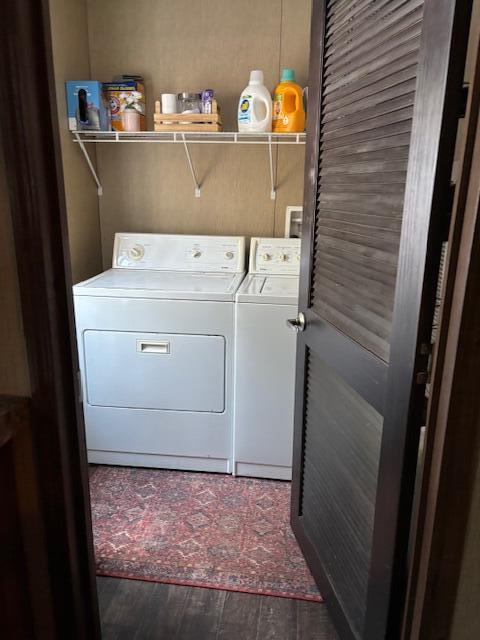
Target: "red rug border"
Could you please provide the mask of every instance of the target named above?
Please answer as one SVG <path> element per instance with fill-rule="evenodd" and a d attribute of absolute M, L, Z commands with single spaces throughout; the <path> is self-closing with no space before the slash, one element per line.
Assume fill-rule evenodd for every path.
<path fill-rule="evenodd" d="M 271 597 L 279 597 L 289 599 L 312 602 L 316 602 L 320 604 L 324 603 L 322 596 L 308 595 L 301 596 L 293 593 L 283 593 L 267 590 L 240 588 L 234 588 L 226 586 L 220 586 L 207 583 L 201 583 L 193 581 L 167 578 L 163 579 L 136 576 L 126 573 L 118 571 L 103 571 L 96 569 L 96 575 L 102 577 L 110 577 L 164 584 L 171 584 L 181 586 L 185 586 L 235 592 Z"/>

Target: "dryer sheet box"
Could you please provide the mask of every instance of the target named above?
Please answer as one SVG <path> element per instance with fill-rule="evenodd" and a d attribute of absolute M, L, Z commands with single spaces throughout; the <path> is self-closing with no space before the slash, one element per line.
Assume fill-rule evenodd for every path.
<path fill-rule="evenodd" d="M 135 80 L 125 80 L 127 81 L 103 83 L 103 87 L 107 97 L 111 114 L 111 122 L 113 130 L 124 131 L 124 127 L 122 119 L 122 113 L 130 102 L 130 107 L 135 108 L 139 115 L 140 119 L 140 131 L 146 131 L 145 100 L 145 90 L 143 82 Z"/>
<path fill-rule="evenodd" d="M 70 80 L 65 83 L 66 90 L 68 125 L 70 130 L 86 130 L 111 131 L 110 113 L 106 96 L 101 82 L 88 80 Z"/>

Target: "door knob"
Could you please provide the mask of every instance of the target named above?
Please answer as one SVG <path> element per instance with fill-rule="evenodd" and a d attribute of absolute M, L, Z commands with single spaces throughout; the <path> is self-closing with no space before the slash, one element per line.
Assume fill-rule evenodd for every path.
<path fill-rule="evenodd" d="M 305 316 L 301 311 L 295 319 L 288 319 L 286 322 L 288 327 L 294 331 L 298 333 L 304 331 L 306 325 L 306 321 Z"/>

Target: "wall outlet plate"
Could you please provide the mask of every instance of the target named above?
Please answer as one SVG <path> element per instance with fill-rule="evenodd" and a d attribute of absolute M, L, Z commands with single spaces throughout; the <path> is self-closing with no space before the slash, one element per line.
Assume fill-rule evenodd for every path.
<path fill-rule="evenodd" d="M 303 213 L 303 207 L 299 206 L 289 206 L 286 208 L 285 225 L 285 238 L 300 238 L 301 236 L 302 223 Z"/>

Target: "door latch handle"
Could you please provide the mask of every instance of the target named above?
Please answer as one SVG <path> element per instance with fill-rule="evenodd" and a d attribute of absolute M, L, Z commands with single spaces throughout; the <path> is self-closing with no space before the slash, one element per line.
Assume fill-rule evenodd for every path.
<path fill-rule="evenodd" d="M 150 353 L 170 355 L 170 341 L 149 341 L 137 340 L 137 352 L 142 353 Z"/>
<path fill-rule="evenodd" d="M 295 319 L 287 319 L 286 323 L 288 327 L 297 333 L 304 331 L 306 325 L 306 321 L 305 316 L 301 311 Z"/>

